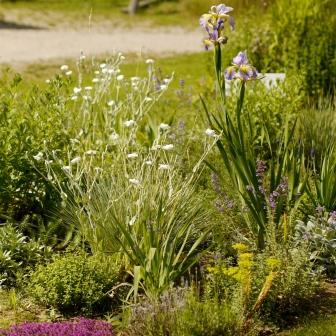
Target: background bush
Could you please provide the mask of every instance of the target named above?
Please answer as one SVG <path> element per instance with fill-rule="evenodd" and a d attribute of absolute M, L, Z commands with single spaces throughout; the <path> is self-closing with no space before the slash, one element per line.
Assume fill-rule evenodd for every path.
<path fill-rule="evenodd" d="M 46 179 L 38 172 L 36 168 L 45 173 L 45 165 L 43 160 L 34 160 L 34 156 L 38 158 L 38 153 L 46 147 L 52 146 L 62 151 L 68 143 L 69 137 L 64 122 L 64 104 L 62 96 L 58 94 L 68 82 L 55 80 L 54 85 L 50 85 L 45 89 L 35 87 L 25 90 L 20 76 L 4 72 L 0 80 L 0 193 L 0 216 L 7 218 L 9 217 L 16 222 L 20 222 L 24 220 L 34 223 L 41 219 L 46 225 L 55 212 L 60 200 L 59 195 L 50 181 Z"/>
<path fill-rule="evenodd" d="M 305 80 L 303 84 L 305 90 L 308 95 L 317 98 L 320 93 L 327 94 L 333 94 L 336 83 L 336 38 L 334 33 L 336 22 L 336 3 L 332 0 L 319 1 L 309 0 L 277 0 L 270 8 L 269 17 L 262 24 L 255 27 L 249 50 L 253 53 L 254 64 L 259 71 L 270 72 L 282 72 L 299 74 L 303 74 Z"/>

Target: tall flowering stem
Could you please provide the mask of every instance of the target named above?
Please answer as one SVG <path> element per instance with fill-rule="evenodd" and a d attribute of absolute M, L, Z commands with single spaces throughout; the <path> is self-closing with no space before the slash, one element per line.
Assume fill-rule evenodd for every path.
<path fill-rule="evenodd" d="M 228 23 L 231 29 L 234 30 L 235 23 L 233 17 L 228 14 L 234 9 L 223 4 L 219 4 L 219 5 L 211 7 L 208 13 L 202 15 L 199 21 L 201 26 L 207 31 L 208 37 L 204 41 L 205 48 L 208 49 L 212 46 L 214 49 L 214 62 L 218 87 L 222 99 L 225 103 L 225 80 L 222 75 L 222 61 L 221 45 L 226 44 L 228 40 L 225 29 L 226 29 L 226 23 Z"/>
<path fill-rule="evenodd" d="M 225 92 L 225 80 L 222 74 L 222 55 L 221 46 L 222 45 L 218 44 L 214 47 L 214 64 L 215 66 L 217 83 L 221 98 L 224 104 L 225 104 L 226 99 Z"/>
<path fill-rule="evenodd" d="M 284 126 L 284 134 L 273 157 L 266 163 L 259 159 L 257 152 L 253 146 L 254 139 L 250 134 L 250 130 L 253 126 L 253 121 L 247 113 L 243 113 L 245 94 L 248 82 L 258 79 L 258 72 L 249 62 L 246 51 L 241 51 L 233 58 L 232 63 L 223 73 L 222 68 L 222 52 L 221 48 L 228 40 L 224 33 L 224 22 L 233 22 L 227 14 L 232 8 L 221 5 L 211 7 L 209 14 L 202 15 L 200 22 L 210 35 L 204 42 L 207 48 L 212 45 L 214 49 L 214 63 L 216 78 L 220 92 L 223 114 L 211 113 L 208 109 L 205 101 L 201 98 L 202 103 L 207 116 L 210 127 L 216 133 L 221 134 L 216 143 L 218 149 L 226 169 L 239 194 L 243 208 L 249 210 L 242 213 L 259 250 L 265 249 L 266 242 L 276 240 L 280 234 L 287 237 L 290 218 L 289 212 L 294 213 L 297 207 L 306 183 L 306 178 L 302 179 L 303 163 L 303 156 L 291 144 L 294 132 L 295 124 L 291 129 L 288 119 Z M 225 80 L 238 82 L 239 90 L 235 112 L 232 113 L 226 109 Z M 217 169 L 211 164 L 207 164 L 217 173 Z M 286 230 L 278 230 L 282 225 Z M 265 133 L 269 132 L 265 125 Z M 282 236 L 282 241 L 287 240 Z"/>

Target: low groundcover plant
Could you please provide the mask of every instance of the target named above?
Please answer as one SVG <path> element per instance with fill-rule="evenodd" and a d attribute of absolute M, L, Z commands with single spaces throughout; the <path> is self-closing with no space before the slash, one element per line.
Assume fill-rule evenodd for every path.
<path fill-rule="evenodd" d="M 89 319 L 81 318 L 72 321 L 60 322 L 50 323 L 52 322 L 38 323 L 25 323 L 18 325 L 13 326 L 8 330 L 0 330 L 0 335 L 3 336 L 112 336 L 113 334 L 112 330 L 112 326 L 108 322 Z"/>

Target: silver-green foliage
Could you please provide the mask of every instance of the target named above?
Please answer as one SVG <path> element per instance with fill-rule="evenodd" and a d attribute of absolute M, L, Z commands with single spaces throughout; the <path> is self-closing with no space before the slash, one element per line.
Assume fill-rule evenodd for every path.
<path fill-rule="evenodd" d="M 315 216 L 309 216 L 309 219 L 305 222 L 301 220 L 297 222 L 296 231 L 296 238 L 298 242 L 304 241 L 308 244 L 310 252 L 309 256 L 311 260 L 324 267 L 326 273 L 330 276 L 335 276 L 336 272 L 336 212 L 323 212 L 322 208 Z"/>
<path fill-rule="evenodd" d="M 150 119 L 149 112 L 151 107 L 167 88 L 170 78 L 159 85 L 155 79 L 153 62 L 148 60 L 148 78 L 134 77 L 130 79 L 124 78 L 120 72 L 119 65 L 123 58 L 119 55 L 116 61 L 101 65 L 93 87 L 77 87 L 68 99 L 68 104 L 76 112 L 68 118 L 74 129 L 73 147 L 66 161 L 59 157 L 57 151 L 46 149 L 40 157 L 48 167 L 47 177 L 61 193 L 64 205 L 65 219 L 71 225 L 75 224 L 94 253 L 117 254 L 121 256 L 134 281 L 131 292 L 136 297 L 140 286 L 150 298 L 156 298 L 184 274 L 196 262 L 200 251 L 200 247 L 210 230 L 207 211 L 202 208 L 202 203 L 194 189 L 202 156 L 191 173 L 182 172 L 179 168 L 183 160 L 175 153 L 174 135 L 169 125 L 162 123 L 152 128 L 151 148 L 145 147 L 139 139 L 143 136 L 141 129 Z M 205 143 L 205 156 L 212 143 Z"/>

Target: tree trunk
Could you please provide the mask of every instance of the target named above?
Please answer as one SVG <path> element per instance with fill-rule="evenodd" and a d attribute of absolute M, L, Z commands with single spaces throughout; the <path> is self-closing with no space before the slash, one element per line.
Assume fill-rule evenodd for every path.
<path fill-rule="evenodd" d="M 135 14 L 135 13 L 137 10 L 139 6 L 139 0 L 130 0 L 129 5 L 128 12 L 131 14 Z"/>

